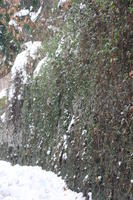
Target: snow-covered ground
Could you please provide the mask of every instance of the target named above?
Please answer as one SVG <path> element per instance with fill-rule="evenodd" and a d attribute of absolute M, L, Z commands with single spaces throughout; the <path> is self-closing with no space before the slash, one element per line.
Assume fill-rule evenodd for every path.
<path fill-rule="evenodd" d="M 84 199 L 81 194 L 76 193 L 68 189 L 67 188 L 66 184 L 64 182 L 61 178 L 56 176 L 53 172 L 48 172 L 44 170 L 43 171 L 40 167 L 22 166 L 17 165 L 13 166 L 9 163 L 4 161 L 0 161 L 0 200 L 84 200 Z"/>

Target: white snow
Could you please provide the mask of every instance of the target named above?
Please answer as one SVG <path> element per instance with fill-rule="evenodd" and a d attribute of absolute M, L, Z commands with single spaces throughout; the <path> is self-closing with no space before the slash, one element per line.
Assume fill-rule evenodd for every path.
<path fill-rule="evenodd" d="M 62 157 L 64 159 L 62 160 L 67 160 L 67 153 L 64 153 Z"/>
<path fill-rule="evenodd" d="M 59 6 L 63 4 L 68 2 L 68 0 L 59 0 L 58 5 Z"/>
<path fill-rule="evenodd" d="M 1 118 L 2 123 L 4 123 L 6 119 L 6 115 L 5 112 L 1 115 L 0 119 Z"/>
<path fill-rule="evenodd" d="M 61 53 L 63 49 L 63 45 L 65 41 L 64 36 L 63 36 L 58 44 L 58 47 L 55 53 L 56 57 L 58 57 Z"/>
<path fill-rule="evenodd" d="M 33 9 L 33 6 L 30 6 L 30 11 L 34 10 Z"/>
<path fill-rule="evenodd" d="M 42 5 L 38 10 L 37 12 L 32 12 L 30 13 L 31 21 L 35 22 L 40 14 L 42 10 Z"/>
<path fill-rule="evenodd" d="M 50 60 L 49 56 L 48 58 L 48 53 L 42 60 L 40 60 L 38 64 L 33 73 L 33 77 L 35 78 L 36 77 L 39 75 L 42 68 L 43 67 L 45 67 L 48 63 Z"/>
<path fill-rule="evenodd" d="M 15 13 L 14 17 L 18 16 L 16 17 L 22 17 L 26 16 L 31 12 L 27 9 L 24 9 L 20 10 L 20 11 Z"/>
<path fill-rule="evenodd" d="M 60 0 L 59 3 L 64 3 L 68 2 L 68 0 Z"/>
<path fill-rule="evenodd" d="M 71 128 L 75 123 L 75 117 L 74 114 L 68 127 L 67 133 L 68 132 L 69 133 L 71 129 Z"/>
<path fill-rule="evenodd" d="M 83 182 L 87 181 L 89 176 L 87 174 L 84 178 Z"/>
<path fill-rule="evenodd" d="M 37 56 L 38 51 L 41 47 L 41 43 L 40 41 L 36 41 L 32 43 L 31 41 L 28 42 L 24 44 L 24 45 L 26 49 L 20 53 L 18 54 L 16 58 L 13 66 L 11 70 L 11 77 L 12 83 L 9 89 L 9 100 L 12 99 L 13 96 L 15 91 L 14 80 L 17 75 L 19 75 L 21 79 L 22 83 L 22 84 L 26 84 L 28 76 L 26 71 L 26 67 L 28 67 L 28 65 L 30 58 L 34 59 L 35 60 Z"/>
<path fill-rule="evenodd" d="M 84 199 L 81 193 L 76 193 L 68 189 L 66 185 L 63 180 L 52 172 L 43 170 L 39 167 L 23 166 L 16 165 L 12 167 L 10 163 L 4 161 L 0 161 L 0 200 L 86 200 Z"/>
<path fill-rule="evenodd" d="M 99 176 L 97 177 L 100 182 L 102 180 L 102 176 Z"/>
<path fill-rule="evenodd" d="M 15 19 L 11 19 L 9 22 L 9 23 L 10 26 L 14 26 L 16 30 L 19 30 L 17 31 L 22 32 L 22 30 L 23 30 L 21 26 L 18 25 Z"/>
<path fill-rule="evenodd" d="M 15 20 L 13 19 L 9 21 L 9 25 L 12 26 L 17 27 L 17 24 Z"/>
<path fill-rule="evenodd" d="M 50 155 L 51 152 L 50 149 L 47 151 L 47 155 Z"/>
<path fill-rule="evenodd" d="M 8 90 L 4 89 L 0 92 L 0 99 L 1 99 L 6 96 L 7 96 L 7 91 Z"/>
<path fill-rule="evenodd" d="M 63 140 L 64 138 L 64 142 L 63 146 L 65 150 L 68 148 L 67 139 L 67 135 L 64 135 Z"/>
<path fill-rule="evenodd" d="M 51 30 L 55 33 L 59 31 L 59 29 L 57 27 L 50 25 L 47 27 L 50 31 Z"/>
<path fill-rule="evenodd" d="M 87 130 L 83 130 L 82 132 L 82 136 L 86 134 L 87 132 Z"/>
<path fill-rule="evenodd" d="M 86 9 L 86 5 L 81 3 L 80 4 L 80 10 L 84 9 L 85 7 Z"/>
<path fill-rule="evenodd" d="M 35 77 L 39 74 L 40 70 L 46 59 L 44 58 L 40 61 L 39 62 L 35 70 L 34 71 L 33 76 Z"/>
<path fill-rule="evenodd" d="M 89 200 L 92 200 L 92 192 L 89 192 L 88 194 Z"/>

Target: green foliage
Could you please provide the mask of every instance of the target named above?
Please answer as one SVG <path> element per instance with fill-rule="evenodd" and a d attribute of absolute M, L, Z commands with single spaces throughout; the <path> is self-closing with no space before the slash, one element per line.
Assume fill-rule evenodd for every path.
<path fill-rule="evenodd" d="M 3 110 L 5 108 L 6 104 L 6 100 L 7 100 L 5 96 L 4 97 L 0 99 L 0 110 Z"/>
<path fill-rule="evenodd" d="M 53 57 L 58 46 L 58 43 L 59 39 L 57 35 L 54 36 L 56 37 L 51 37 L 50 35 L 50 38 L 46 38 L 48 39 L 44 41 L 43 44 L 43 50 L 46 54 L 48 51 L 49 56 L 52 57 Z"/>
<path fill-rule="evenodd" d="M 92 99 L 88 100 L 88 95 L 93 94 L 93 88 L 95 84 L 95 79 L 90 79 L 90 65 L 83 56 L 87 55 L 87 50 L 85 54 L 82 51 L 84 47 L 80 43 L 80 39 L 83 40 L 83 35 L 81 31 L 81 27 L 76 25 L 81 25 L 79 21 L 79 13 L 80 14 L 77 3 L 68 16 L 68 19 L 57 34 L 52 37 L 51 36 L 44 41 L 43 49 L 45 54 L 48 53 L 50 60 L 42 69 L 40 74 L 25 90 L 25 98 L 23 110 L 25 119 L 25 123 L 24 146 L 29 141 L 26 149 L 24 150 L 26 155 L 23 159 L 27 162 L 34 164 L 37 163 L 44 167 L 50 168 L 52 167 L 57 172 L 61 172 L 72 188 L 73 186 L 73 181 L 72 176 L 76 176 L 74 184 L 76 188 L 81 186 L 76 184 L 79 176 L 82 182 L 87 170 L 82 168 L 88 163 L 88 159 L 90 152 L 89 146 L 84 153 L 84 145 L 88 146 L 90 139 L 90 131 L 88 128 L 88 136 L 82 136 L 82 132 L 87 126 L 86 118 L 91 118 L 90 107 Z M 64 150 L 64 135 L 67 131 L 73 114 L 80 120 L 80 124 L 75 129 L 72 136 L 68 136 L 68 148 Z M 69 158 L 66 161 L 62 158 L 65 152 Z M 77 10 L 78 12 L 73 25 L 74 14 Z M 28 154 L 29 148 L 32 155 L 32 159 L 30 159 Z M 49 148 L 51 151 L 50 156 L 46 155 Z M 77 170 L 78 166 L 83 172 L 81 177 L 80 174 L 80 170 Z M 82 105 L 82 113 L 79 117 L 80 109 L 81 111 L 80 104 Z M 77 155 L 79 150 L 80 157 L 76 159 L 75 155 Z M 73 108 L 74 104 L 78 109 Z M 73 147 L 71 147 L 71 143 L 73 143 Z M 67 173 L 69 177 L 65 177 Z M 78 131 L 78 137 L 76 136 Z M 84 156 L 82 159 L 82 153 Z M 66 169 L 66 163 L 68 167 Z M 86 64 L 83 63 L 85 60 Z M 79 105 L 78 101 L 81 102 Z M 78 176 L 76 177 L 77 172 Z M 84 25 L 86 27 L 85 22 Z"/>
<path fill-rule="evenodd" d="M 27 7 L 28 8 L 32 5 L 35 10 L 38 6 L 39 6 L 40 2 L 39 0 L 34 0 L 30 1 L 32 0 L 27 1 L 25 0 L 21 0 L 21 6 L 23 7 Z"/>
<path fill-rule="evenodd" d="M 2 59 L 1 58 L 0 69 L 0 76 L 2 76 L 8 72 L 10 70 L 11 66 L 11 62 L 13 61 L 14 57 L 18 51 L 18 50 L 20 46 L 19 41 L 16 40 L 16 38 L 14 38 L 13 33 L 10 29 L 9 31 L 9 25 L 10 17 L 8 12 L 7 11 L 8 8 L 7 3 L 6 3 L 2 1 L 0 5 L 0 11 L 1 9 L 0 18 L 0 55 Z"/>

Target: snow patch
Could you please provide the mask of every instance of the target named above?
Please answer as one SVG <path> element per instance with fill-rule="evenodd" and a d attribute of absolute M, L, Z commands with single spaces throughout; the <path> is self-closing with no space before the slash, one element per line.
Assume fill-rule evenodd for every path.
<path fill-rule="evenodd" d="M 39 62 L 36 68 L 33 73 L 33 76 L 34 78 L 39 75 L 41 68 L 47 64 L 50 59 L 48 58 L 48 54 L 40 61 Z"/>
<path fill-rule="evenodd" d="M 26 84 L 28 76 L 26 70 L 26 66 L 27 68 L 28 62 L 30 57 L 35 60 L 36 59 L 38 50 L 41 48 L 41 43 L 40 41 L 36 41 L 32 43 L 31 41 L 24 44 L 24 45 L 26 48 L 23 52 L 19 53 L 16 58 L 13 66 L 11 70 L 11 81 L 12 81 L 11 85 L 9 89 L 9 100 L 11 100 L 14 95 L 15 89 L 15 85 L 14 80 L 18 74 L 21 79 L 22 85 Z"/>
<path fill-rule="evenodd" d="M 63 36 L 60 41 L 58 45 L 58 47 L 55 53 L 56 57 L 58 57 L 61 53 L 63 49 L 63 45 L 65 41 L 64 36 Z"/>
<path fill-rule="evenodd" d="M 49 172 L 41 169 L 41 167 L 21 166 L 17 165 L 13 166 L 12 167 L 10 163 L 4 161 L 0 161 L 0 200 L 76 200 L 85 200 L 85 199 L 81 193 L 77 193 L 72 191 L 68 189 L 64 181 L 59 177 L 52 172 L 50 170 Z"/>
<path fill-rule="evenodd" d="M 17 27 L 17 24 L 15 20 L 13 19 L 9 21 L 9 25 L 12 26 Z"/>
<path fill-rule="evenodd" d="M 57 27 L 50 25 L 47 27 L 50 31 L 51 30 L 55 33 L 59 31 L 59 29 Z"/>
<path fill-rule="evenodd" d="M 75 117 L 74 114 L 68 127 L 67 133 L 68 132 L 69 133 L 71 129 L 71 128 L 75 123 Z"/>
<path fill-rule="evenodd" d="M 89 200 L 92 200 L 92 192 L 89 192 L 88 194 Z"/>
<path fill-rule="evenodd" d="M 3 124 L 6 120 L 6 116 L 5 112 L 1 115 L 1 120 Z"/>
<path fill-rule="evenodd" d="M 82 132 L 82 136 L 86 134 L 87 132 L 87 130 L 85 128 Z"/>
<path fill-rule="evenodd" d="M 86 8 L 86 5 L 81 3 L 80 4 L 80 10 L 82 10 Z"/>
<path fill-rule="evenodd" d="M 42 5 L 38 10 L 37 12 L 32 12 L 30 13 L 31 21 L 35 22 L 40 14 L 42 10 Z"/>
<path fill-rule="evenodd" d="M 67 160 L 67 153 L 64 153 L 62 158 L 64 159 L 62 160 Z"/>
<path fill-rule="evenodd" d="M 14 17 L 17 17 L 15 16 L 19 17 L 23 17 L 27 16 L 30 12 L 29 9 L 24 9 L 20 10 L 20 11 L 15 13 Z"/>
<path fill-rule="evenodd" d="M 58 5 L 58 7 L 63 4 L 67 3 L 69 1 L 67 0 L 59 0 Z"/>
<path fill-rule="evenodd" d="M 84 178 L 83 182 L 86 182 L 88 180 L 89 176 L 87 174 Z"/>
<path fill-rule="evenodd" d="M 119 160 L 118 165 L 121 166 L 122 162 L 120 161 Z"/>
<path fill-rule="evenodd" d="M 100 182 L 102 180 L 102 176 L 99 176 L 97 177 Z"/>
<path fill-rule="evenodd" d="M 4 89 L 0 92 L 0 99 L 2 99 L 2 98 L 7 96 L 7 91 L 8 90 Z"/>

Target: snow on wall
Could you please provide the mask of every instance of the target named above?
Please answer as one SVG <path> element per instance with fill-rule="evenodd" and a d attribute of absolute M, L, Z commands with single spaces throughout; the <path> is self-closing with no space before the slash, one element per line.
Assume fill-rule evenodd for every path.
<path fill-rule="evenodd" d="M 14 95 L 15 89 L 15 80 L 16 76 L 20 75 L 19 76 L 20 80 L 21 78 L 21 83 L 22 85 L 26 84 L 28 76 L 27 71 L 27 67 L 29 63 L 30 58 L 32 58 L 34 61 L 38 56 L 38 52 L 41 47 L 41 43 L 40 41 L 36 41 L 32 43 L 30 40 L 29 42 L 28 42 L 24 44 L 25 50 L 18 54 L 16 58 L 13 66 L 11 70 L 11 85 L 9 89 L 9 94 L 8 99 L 11 100 Z"/>
<path fill-rule="evenodd" d="M 69 133 L 71 129 L 71 128 L 75 123 L 75 116 L 73 115 L 70 123 L 68 127 L 67 133 L 68 132 Z"/>
<path fill-rule="evenodd" d="M 48 53 L 42 60 L 40 60 L 38 64 L 33 73 L 33 76 L 34 78 L 38 76 L 38 74 L 39 76 L 42 68 L 43 67 L 45 67 L 48 63 L 50 60 L 49 56 L 48 58 Z"/>

